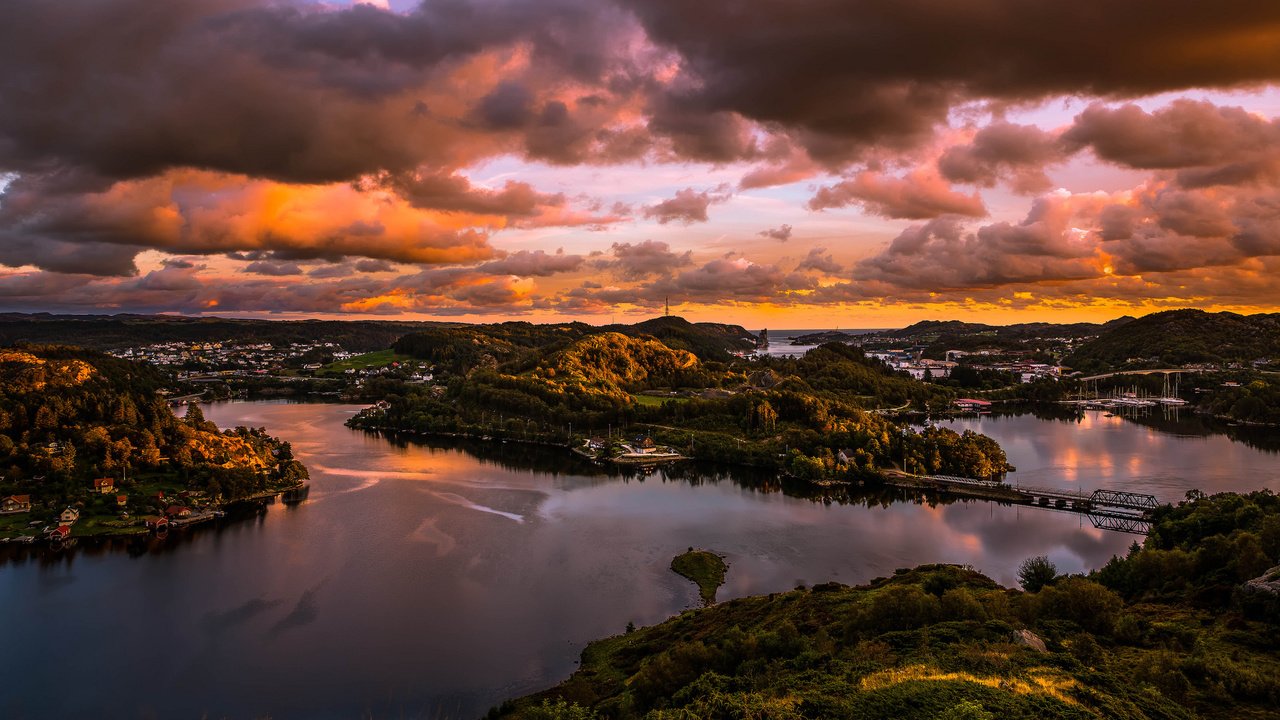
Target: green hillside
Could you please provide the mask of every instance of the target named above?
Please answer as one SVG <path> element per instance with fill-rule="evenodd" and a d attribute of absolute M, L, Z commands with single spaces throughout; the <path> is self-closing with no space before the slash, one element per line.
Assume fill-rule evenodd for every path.
<path fill-rule="evenodd" d="M 213 503 L 228 501 L 273 489 L 292 487 L 306 478 L 306 469 L 292 458 L 290 447 L 258 429 L 239 428 L 222 432 L 193 406 L 184 418 L 176 417 L 158 390 L 167 379 L 156 369 L 77 348 L 49 346 L 23 346 L 0 351 L 0 496 L 28 495 L 36 520 L 43 520 L 70 504 L 81 507 L 86 518 L 74 528 L 75 533 L 139 527 L 138 513 L 154 512 L 148 501 L 158 489 L 200 491 Z M 91 493 L 93 479 L 110 478 L 115 485 L 110 493 Z M 121 510 L 130 511 L 136 517 L 116 523 Z M 23 524 L 30 518 L 23 514 L 5 519 Z M 117 503 L 116 492 L 127 496 L 127 504 Z M 104 518 L 112 520 L 112 526 L 96 522 Z M 6 522 L 0 535 L 12 530 Z"/>
<path fill-rule="evenodd" d="M 676 718 L 1037 719 L 1106 719 L 1274 718 L 1280 705 L 1280 658 L 1273 652 L 1280 633 L 1279 578 L 1280 546 L 1280 498 L 1264 493 L 1202 497 L 1162 511 L 1148 544 L 1091 576 L 1057 577 L 1050 566 L 1045 585 L 1026 592 L 1003 588 L 971 569 L 944 565 L 921 566 L 854 588 L 832 583 L 782 593 L 738 599 L 684 613 L 665 622 L 592 643 L 584 650 L 580 668 L 559 687 L 496 707 L 490 718 L 592 718 L 664 720 Z"/>
<path fill-rule="evenodd" d="M 754 347 L 750 333 L 740 327 L 710 323 L 691 323 L 679 317 L 660 317 L 632 325 L 617 324 L 600 327 L 579 323 L 535 324 L 524 322 L 510 322 L 428 328 L 402 337 L 392 345 L 396 352 L 432 362 L 460 375 L 480 365 L 502 365 L 504 370 L 525 372 L 550 354 L 566 348 L 582 338 L 609 333 L 636 338 L 655 338 L 671 349 L 689 352 L 704 360 L 729 360 L 731 351 Z"/>
<path fill-rule="evenodd" d="M 1227 312 L 1209 313 L 1199 310 L 1185 309 L 1152 314 L 1105 331 L 1094 340 L 1080 346 L 1065 362 L 1073 368 L 1088 373 L 1128 367 L 1174 367 L 1195 363 L 1248 363 L 1260 359 L 1280 360 L 1280 314 L 1241 315 Z"/>

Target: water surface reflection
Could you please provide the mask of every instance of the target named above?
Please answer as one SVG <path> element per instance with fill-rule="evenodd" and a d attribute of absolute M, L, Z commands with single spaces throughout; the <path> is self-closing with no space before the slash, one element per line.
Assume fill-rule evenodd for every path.
<path fill-rule="evenodd" d="M 62 555 L 21 555 L 0 567 L 0 615 L 10 619 L 4 649 L 10 689 L 0 700 L 2 717 L 229 717 L 233 718 L 476 717 L 503 698 L 551 685 L 569 674 L 587 640 L 621 631 L 628 621 L 651 624 L 698 603 L 695 587 L 668 571 L 670 558 L 690 545 L 725 552 L 731 567 L 721 598 L 777 591 L 833 579 L 852 584 L 923 562 L 965 562 L 1009 584 L 1020 561 L 1046 553 L 1066 572 L 1096 567 L 1131 543 L 1131 537 L 1095 530 L 1078 516 L 978 502 L 940 504 L 902 495 L 823 493 L 757 475 L 720 473 L 691 465 L 649 475 L 613 475 L 558 450 L 518 445 L 480 445 L 385 438 L 344 428 L 355 406 L 238 403 L 209 406 L 205 414 L 220 425 L 260 425 L 290 441 L 313 475 L 310 498 L 298 506 L 273 505 L 246 520 L 123 553 L 90 546 Z M 1081 477 L 1090 451 L 1115 452 L 1112 439 L 1073 441 L 1066 435 L 985 421 L 984 429 L 1006 430 L 1018 463 L 1047 480 L 1068 456 Z M 1277 458 L 1245 447 L 1249 463 L 1275 470 Z M 1182 460 L 1178 444 L 1202 441 L 1176 438 L 1165 451 L 1173 464 Z M 1092 436 L 1104 425 L 1074 428 Z M 1144 455 L 1144 473 L 1159 459 Z"/>

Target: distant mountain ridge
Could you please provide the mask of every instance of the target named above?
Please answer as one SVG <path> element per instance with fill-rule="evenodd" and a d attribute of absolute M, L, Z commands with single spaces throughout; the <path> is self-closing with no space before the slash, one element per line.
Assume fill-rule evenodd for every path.
<path fill-rule="evenodd" d="M 5 313 L 0 315 L 0 347 L 23 343 L 46 344 L 70 343 L 97 350 L 108 350 L 167 342 L 199 343 L 232 340 L 280 343 L 337 342 L 347 349 L 361 352 L 384 349 L 405 334 L 426 328 L 450 325 L 445 323 L 420 321 L 326 320 L 273 320 L 129 314 L 107 315 L 68 315 Z"/>
<path fill-rule="evenodd" d="M 290 343 L 321 341 L 338 343 L 348 350 L 363 352 L 385 349 L 413 333 L 485 335 L 501 355 L 504 343 L 514 347 L 539 347 L 544 340 L 560 340 L 560 344 L 592 334 L 616 332 L 635 337 L 652 335 L 674 349 L 687 350 L 704 359 L 726 360 L 730 351 L 751 349 L 756 337 L 740 325 L 705 322 L 693 323 L 676 316 L 657 317 L 631 325 L 619 324 L 596 326 L 580 322 L 535 325 L 524 321 L 482 324 L 431 321 L 337 320 L 275 320 L 129 314 L 105 315 L 73 315 L 0 313 L 0 347 L 24 343 L 44 344 L 73 342 L 82 347 L 105 350 L 168 342 L 198 343 L 230 340 Z"/>
<path fill-rule="evenodd" d="M 1058 323 L 1040 322 L 1005 325 L 992 325 L 959 321 L 940 321 L 932 320 L 920 321 L 900 330 L 887 333 L 898 337 L 910 338 L 929 336 L 989 334 L 1003 338 L 1026 338 L 1043 336 L 1049 333 L 1054 333 L 1062 337 L 1084 337 L 1098 334 L 1107 330 L 1120 327 L 1134 320 L 1132 316 L 1123 316 L 1105 323 Z"/>

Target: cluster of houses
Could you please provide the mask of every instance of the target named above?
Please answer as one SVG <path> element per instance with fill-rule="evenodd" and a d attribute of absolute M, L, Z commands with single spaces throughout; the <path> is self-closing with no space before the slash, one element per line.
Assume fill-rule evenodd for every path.
<path fill-rule="evenodd" d="M 996 350 L 982 350 L 974 352 L 955 350 L 946 351 L 945 360 L 934 360 L 920 357 L 920 348 L 867 352 L 868 357 L 879 359 L 895 370 L 906 372 L 918 380 L 925 380 L 949 377 L 960 364 L 961 359 L 966 358 L 965 364 L 977 370 L 1002 372 L 1017 377 L 1021 383 L 1028 383 L 1045 378 L 1059 379 L 1062 371 L 1060 366 L 1019 359 L 1009 359 L 1010 352 Z M 974 357 L 992 358 L 991 361 L 974 361 Z"/>
<path fill-rule="evenodd" d="M 607 458 L 602 457 L 609 449 L 611 445 L 609 440 L 599 437 L 593 437 L 586 440 L 583 446 L 584 454 L 600 459 L 606 459 L 622 463 L 654 464 L 683 459 L 678 451 L 670 447 L 658 445 L 648 436 L 637 436 L 628 441 L 611 443 L 619 450 Z"/>
<path fill-rule="evenodd" d="M 367 378 L 397 374 L 404 374 L 408 382 L 419 384 L 433 381 L 435 377 L 429 364 L 418 362 L 404 362 L 394 361 L 385 365 L 377 367 L 349 368 L 343 371 L 345 375 L 361 378 Z M 320 369 L 318 365 L 314 366 L 308 365 L 303 369 Z"/>
<path fill-rule="evenodd" d="M 895 370 L 906 372 L 918 380 L 924 380 L 948 377 L 958 363 L 949 359 L 945 360 L 936 360 L 920 358 L 917 353 L 904 350 L 887 350 L 867 353 L 869 357 L 880 359 Z"/>
<path fill-rule="evenodd" d="M 274 372 L 291 365 L 296 367 L 296 360 L 314 350 L 324 350 L 336 360 L 351 358 L 354 353 L 343 350 L 340 345 L 330 342 L 295 343 L 280 347 L 268 342 L 250 342 L 240 343 L 228 341 L 201 343 L 170 342 L 111 352 L 116 357 L 164 366 L 188 368 L 186 375 L 201 374 L 211 370 L 256 374 Z"/>
<path fill-rule="evenodd" d="M 147 526 L 153 528 L 162 528 L 167 526 L 170 521 L 190 518 L 193 513 L 191 508 L 181 503 L 172 501 L 162 490 L 154 494 L 150 499 L 156 507 L 165 507 L 159 518 L 147 521 Z M 67 507 L 56 516 L 57 525 L 44 532 L 45 539 L 55 542 L 66 540 L 71 534 L 73 525 L 81 519 L 81 511 L 75 507 Z M 92 479 L 91 491 L 96 494 L 110 495 L 115 494 L 115 504 L 121 511 L 121 518 L 127 518 L 128 495 L 116 493 L 115 479 L 108 477 Z M 31 512 L 33 506 L 30 494 L 15 494 L 0 499 L 0 515 L 6 515 Z M 178 501 L 199 494 L 185 491 L 179 494 Z"/>
<path fill-rule="evenodd" d="M 315 350 L 322 350 L 336 362 L 358 356 L 331 342 L 296 343 L 279 347 L 267 342 L 225 342 L 194 343 L 172 342 L 114 351 L 115 357 L 179 369 L 178 378 L 199 380 L 213 377 L 260 376 L 276 373 L 287 368 L 298 368 L 299 359 Z M 402 373 L 410 383 L 427 383 L 435 378 L 428 363 L 394 361 L 382 366 L 345 369 L 344 374 L 358 382 L 362 379 Z M 300 365 L 303 371 L 314 372 L 323 368 L 322 364 L 313 362 Z"/>

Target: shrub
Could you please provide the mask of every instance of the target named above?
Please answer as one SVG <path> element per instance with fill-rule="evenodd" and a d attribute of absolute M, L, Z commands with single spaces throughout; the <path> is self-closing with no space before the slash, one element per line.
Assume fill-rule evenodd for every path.
<path fill-rule="evenodd" d="M 1027 592 L 1037 593 L 1044 587 L 1053 583 L 1057 576 L 1057 567 L 1044 556 L 1031 557 L 1023 562 L 1018 571 L 1019 582 Z"/>

